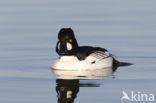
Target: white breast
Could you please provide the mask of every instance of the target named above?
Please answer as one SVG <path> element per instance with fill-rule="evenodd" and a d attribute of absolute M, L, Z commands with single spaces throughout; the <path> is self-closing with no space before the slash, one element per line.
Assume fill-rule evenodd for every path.
<path fill-rule="evenodd" d="M 104 52 L 98 51 L 96 52 L 95 52 L 91 54 L 84 60 L 78 60 L 78 58 L 74 56 L 62 56 L 59 60 L 55 61 L 53 65 L 51 66 L 55 69 L 64 70 L 85 70 L 89 69 L 87 70 L 94 69 L 99 69 L 103 68 L 112 67 L 113 58 L 112 58 L 108 52 Z"/>

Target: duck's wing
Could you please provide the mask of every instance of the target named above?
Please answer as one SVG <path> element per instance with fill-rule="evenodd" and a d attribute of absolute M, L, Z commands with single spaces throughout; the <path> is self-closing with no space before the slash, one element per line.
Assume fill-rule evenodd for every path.
<path fill-rule="evenodd" d="M 104 59 L 109 57 L 112 56 L 106 49 L 98 47 L 84 46 L 83 46 L 79 47 L 79 48 L 76 55 L 79 60 L 83 60 L 87 57 L 89 57 L 87 56 L 93 57 L 100 60 L 100 59 Z"/>
<path fill-rule="evenodd" d="M 97 59 L 97 60 L 101 60 L 111 57 L 111 54 L 107 51 L 103 51 L 97 50 L 93 52 L 88 56 L 91 56 Z"/>

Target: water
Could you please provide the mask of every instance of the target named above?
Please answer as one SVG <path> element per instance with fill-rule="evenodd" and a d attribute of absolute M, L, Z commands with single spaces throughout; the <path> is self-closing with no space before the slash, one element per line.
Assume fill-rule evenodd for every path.
<path fill-rule="evenodd" d="M 94 1 L 86 0 L 67 0 L 65 1 L 59 0 L 2 0 L 0 2 L 0 77 L 0 103 L 36 103 L 34 102 L 43 103 L 43 102 L 50 103 L 56 103 L 58 100 L 56 89 L 59 83 L 66 83 L 71 85 L 64 85 L 62 86 L 70 88 L 74 87 L 76 92 L 74 92 L 76 96 L 74 99 L 75 103 L 86 102 L 86 103 L 95 102 L 107 102 L 112 103 L 117 102 L 128 102 L 127 100 L 121 101 L 122 93 L 123 90 L 129 94 L 131 91 L 145 93 L 153 93 L 156 97 L 156 77 L 155 72 L 156 50 L 155 46 L 156 38 L 156 9 L 155 5 L 156 1 L 152 0 L 149 1 L 145 0 L 130 0 L 132 1 L 124 0 L 117 1 L 109 0 L 98 0 Z M 74 29 L 79 45 L 87 45 L 104 47 L 109 50 L 112 54 L 116 55 L 119 61 L 131 62 L 135 64 L 128 67 L 117 68 L 119 69 L 113 74 L 113 78 L 86 80 L 66 81 L 56 80 L 56 76 L 51 70 L 51 65 L 54 60 L 58 58 L 58 56 L 55 52 L 55 47 L 57 39 L 57 33 L 61 27 L 71 27 Z M 71 84 L 76 83 L 75 87 Z"/>

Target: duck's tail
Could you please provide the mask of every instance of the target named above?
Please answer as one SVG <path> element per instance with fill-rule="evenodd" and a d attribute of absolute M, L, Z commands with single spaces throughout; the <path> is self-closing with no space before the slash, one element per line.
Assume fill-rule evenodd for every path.
<path fill-rule="evenodd" d="M 119 67 L 120 66 L 127 66 L 134 65 L 132 63 L 124 62 L 118 62 L 117 66 Z"/>
<path fill-rule="evenodd" d="M 120 62 L 114 59 L 113 66 L 113 72 L 114 70 L 115 72 L 118 67 L 127 66 L 134 65 L 132 63 L 124 62 Z"/>

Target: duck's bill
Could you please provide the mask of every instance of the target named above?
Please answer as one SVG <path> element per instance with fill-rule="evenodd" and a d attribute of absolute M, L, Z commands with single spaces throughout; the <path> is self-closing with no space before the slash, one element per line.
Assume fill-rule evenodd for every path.
<path fill-rule="evenodd" d="M 63 55 L 67 54 L 67 48 L 65 44 L 60 43 L 60 45 L 58 51 L 59 55 Z"/>

